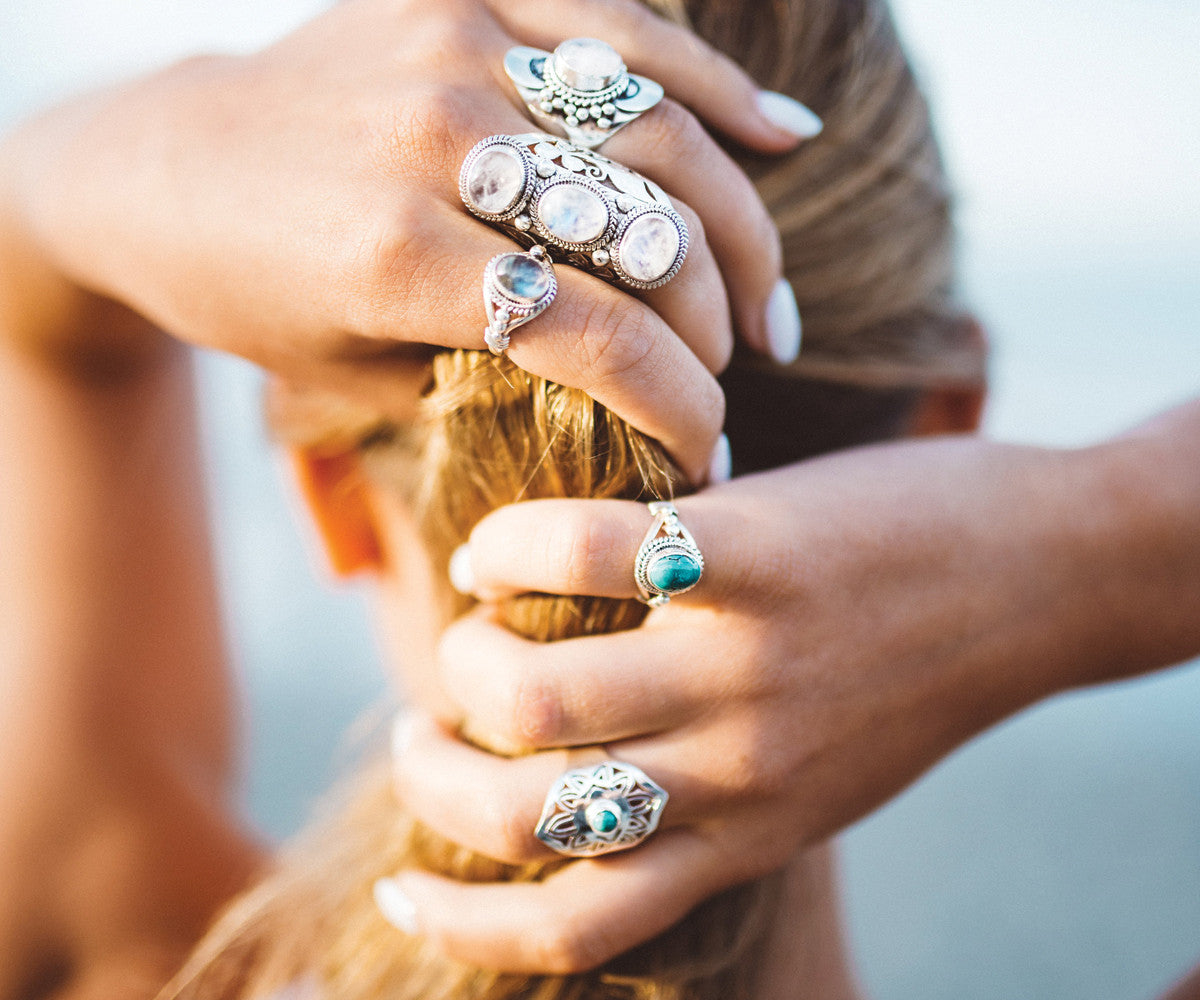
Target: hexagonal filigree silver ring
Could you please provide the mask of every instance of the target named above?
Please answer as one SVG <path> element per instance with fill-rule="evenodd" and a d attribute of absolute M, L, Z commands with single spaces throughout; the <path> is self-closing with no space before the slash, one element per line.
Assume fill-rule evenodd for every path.
<path fill-rule="evenodd" d="M 669 794 L 638 768 L 632 765 L 610 760 L 594 766 L 569 770 L 558 778 L 548 793 L 541 818 L 535 832 L 538 839 L 558 853 L 571 857 L 589 857 L 639 846 L 657 827 Z"/>
<path fill-rule="evenodd" d="M 659 103 L 664 95 L 663 88 L 653 80 L 629 73 L 619 53 L 605 42 L 592 38 L 575 38 L 562 42 L 552 53 L 536 48 L 521 46 L 510 49 L 505 56 L 504 67 L 534 120 L 549 131 L 566 137 L 577 146 L 596 149 L 613 134 Z"/>

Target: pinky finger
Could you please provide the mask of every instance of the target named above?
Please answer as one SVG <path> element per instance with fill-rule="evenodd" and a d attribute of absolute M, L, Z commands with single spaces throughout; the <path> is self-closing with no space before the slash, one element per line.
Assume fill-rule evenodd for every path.
<path fill-rule="evenodd" d="M 613 857 L 572 862 L 540 883 L 464 883 L 415 869 L 376 883 L 376 898 L 385 917 L 402 931 L 420 935 L 447 957 L 491 970 L 514 973 L 564 975 L 588 970 L 667 929 L 705 898 L 724 888 L 718 856 L 709 843 L 693 830 L 662 831 L 650 843 Z"/>

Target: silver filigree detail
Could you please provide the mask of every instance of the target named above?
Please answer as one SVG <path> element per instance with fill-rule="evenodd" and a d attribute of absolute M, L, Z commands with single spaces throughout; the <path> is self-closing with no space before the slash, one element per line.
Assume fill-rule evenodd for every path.
<path fill-rule="evenodd" d="M 670 281 L 683 265 L 689 243 L 687 226 L 661 187 L 639 174 L 593 150 L 583 149 L 561 138 L 540 133 L 491 136 L 476 144 L 465 160 L 460 175 L 460 193 L 469 211 L 499 228 L 524 247 L 545 243 L 555 260 L 586 270 L 604 279 L 636 289 L 653 289 Z M 551 224 L 539 214 L 540 199 L 549 189 L 564 184 L 573 184 L 604 203 L 608 221 L 602 232 L 579 242 L 563 238 L 564 226 Z M 473 196 L 469 178 L 476 177 L 476 187 L 491 195 L 492 188 L 483 189 L 472 169 L 494 149 L 519 150 L 524 171 L 522 190 L 504 211 L 486 211 Z M 669 231 L 659 226 L 656 233 L 645 223 L 625 242 L 632 226 L 647 213 L 653 213 L 671 226 Z M 497 184 L 512 182 L 513 170 L 506 159 L 494 158 L 504 168 Z"/>
<path fill-rule="evenodd" d="M 570 857 L 587 857 L 632 848 L 644 841 L 658 826 L 668 793 L 638 768 L 632 765 L 610 760 L 592 767 L 573 769 L 561 775 L 550 789 L 535 833 L 538 839 L 557 852 Z"/>
<path fill-rule="evenodd" d="M 534 120 L 549 131 L 564 136 L 580 147 L 596 148 L 616 132 L 656 105 L 664 95 L 663 88 L 652 79 L 629 73 L 619 54 L 605 42 L 590 38 L 575 38 L 562 43 L 552 52 L 525 46 L 513 47 L 505 56 L 504 67 Z"/>

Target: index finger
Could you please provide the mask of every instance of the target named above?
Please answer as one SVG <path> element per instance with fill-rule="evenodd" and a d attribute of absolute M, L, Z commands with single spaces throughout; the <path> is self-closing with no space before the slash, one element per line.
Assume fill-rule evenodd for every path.
<path fill-rule="evenodd" d="M 655 79 L 674 98 L 683 103 L 724 134 L 749 147 L 766 152 L 784 152 L 821 131 L 822 121 L 811 110 L 787 95 L 761 90 L 739 65 L 692 32 L 662 18 L 634 0 L 611 0 L 603 5 L 603 17 L 596 17 L 598 5 L 558 0 L 488 0 L 494 15 L 515 37 L 551 51 L 560 41 L 586 33 L 604 40 L 617 49 L 631 69 Z"/>
<path fill-rule="evenodd" d="M 644 433 L 661 442 L 692 482 L 703 482 L 723 424 L 725 403 L 719 384 L 693 352 L 655 312 L 640 301 L 594 277 L 568 266 L 556 268 L 559 292 L 547 310 L 514 332 L 507 354 L 524 370 L 559 384 L 580 389 Z M 490 254 L 521 249 L 504 237 L 465 217 L 448 213 L 439 222 L 409 280 L 438 287 L 442 310 L 433 316 L 423 308 L 424 296 L 409 297 L 410 308 L 390 321 L 405 326 L 407 338 L 456 347 L 483 349 L 484 310 L 479 305 L 481 276 Z M 481 255 L 464 254 L 463 246 L 479 246 Z"/>
<path fill-rule="evenodd" d="M 642 540 L 653 522 L 645 505 L 630 501 L 590 499 L 538 499 L 507 505 L 489 513 L 474 527 L 464 554 L 455 557 L 459 586 L 464 582 L 461 570 L 466 569 L 472 592 L 491 601 L 526 592 L 625 598 L 637 597 L 633 566 Z M 709 604 L 744 588 L 754 566 L 763 564 L 755 545 L 762 531 L 732 503 L 709 503 L 703 494 L 676 502 L 680 521 L 688 527 L 704 557 L 704 574 L 694 590 L 675 598 L 680 601 Z M 778 551 L 782 543 L 772 538 L 773 550 Z"/>

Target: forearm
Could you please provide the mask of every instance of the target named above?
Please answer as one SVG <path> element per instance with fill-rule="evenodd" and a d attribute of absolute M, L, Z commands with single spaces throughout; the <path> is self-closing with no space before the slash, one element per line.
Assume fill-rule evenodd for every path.
<path fill-rule="evenodd" d="M 1080 467 L 1081 491 L 1075 502 L 1080 556 L 1076 600 L 1084 630 L 1080 637 L 1077 669 L 1066 678 L 1077 684 L 1115 679 L 1176 663 L 1200 653 L 1200 399 L 1177 408 L 1120 437 L 1077 454 L 1074 461 Z"/>
<path fill-rule="evenodd" d="M 35 315 L 13 313 L 35 337 L 0 337 L 0 463 L 4 484 L 0 494 L 0 862 L 0 994 L 10 995 L 40 958 L 62 962 L 79 975 L 120 953 L 197 932 L 214 907 L 245 876 L 254 854 L 227 816 L 233 765 L 232 696 L 222 653 L 198 466 L 188 354 L 115 307 L 102 307 L 96 321 L 102 335 L 53 327 L 54 307 Z M 155 347 L 147 352 L 106 351 L 105 324 L 122 325 Z M 3 300 L 10 308 L 30 290 L 13 287 L 5 276 Z"/>

